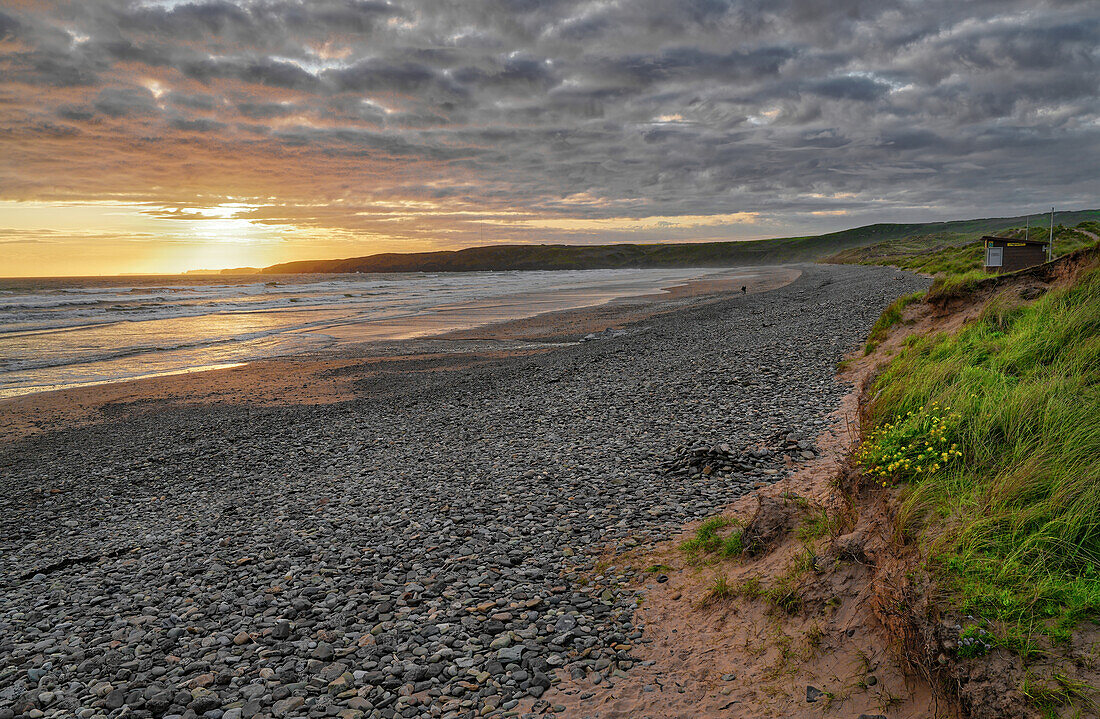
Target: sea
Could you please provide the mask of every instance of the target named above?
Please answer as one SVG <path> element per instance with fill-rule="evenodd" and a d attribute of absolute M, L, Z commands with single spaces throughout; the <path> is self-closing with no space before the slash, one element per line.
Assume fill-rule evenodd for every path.
<path fill-rule="evenodd" d="M 85 278 L 0 279 L 0 399 L 58 389 L 235 366 L 255 360 L 322 350 L 342 343 L 416 338 L 554 311 L 595 306 L 620 298 L 651 294 L 720 271 L 678 268 L 603 270 L 369 274 L 120 276 Z"/>

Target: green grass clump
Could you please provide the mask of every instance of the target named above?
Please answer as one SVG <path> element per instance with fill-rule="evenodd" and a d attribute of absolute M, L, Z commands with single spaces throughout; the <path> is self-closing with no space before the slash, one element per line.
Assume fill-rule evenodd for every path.
<path fill-rule="evenodd" d="M 765 585 L 759 577 L 750 576 L 738 583 L 731 583 L 725 575 L 717 577 L 703 596 L 701 603 L 707 605 L 737 597 L 763 600 L 773 607 L 792 615 L 801 608 L 803 600 L 798 581 L 799 571 L 790 571 L 780 577 L 771 585 Z"/>
<path fill-rule="evenodd" d="M 696 531 L 695 537 L 681 544 L 680 549 L 690 554 L 709 553 L 717 553 L 725 557 L 739 556 L 743 552 L 741 525 L 736 518 L 725 516 L 719 516 L 706 519 Z M 733 532 L 725 537 L 719 536 L 719 531 L 731 527 L 735 528 Z"/>
<path fill-rule="evenodd" d="M 702 603 L 704 606 L 734 598 L 738 593 L 738 588 L 729 582 L 728 578 L 724 576 L 717 576 L 702 598 Z"/>
<path fill-rule="evenodd" d="M 1044 718 L 1056 719 L 1067 715 L 1062 708 L 1074 702 L 1091 712 L 1088 716 L 1095 716 L 1096 705 L 1091 696 L 1097 692 L 1097 688 L 1089 685 L 1077 679 L 1072 678 L 1061 672 L 1054 671 L 1046 681 L 1029 672 L 1018 689 L 1041 711 Z M 1085 716 L 1078 711 L 1070 716 L 1076 719 Z"/>
<path fill-rule="evenodd" d="M 943 302 L 965 296 L 974 290 L 980 281 L 993 275 L 981 269 L 977 269 L 958 274 L 944 275 L 938 276 L 933 283 L 926 296 L 928 302 Z"/>
<path fill-rule="evenodd" d="M 835 536 L 839 533 L 843 523 L 839 516 L 830 516 L 824 508 L 819 507 L 812 510 L 803 518 L 797 531 L 798 538 L 805 543 L 826 536 Z"/>
<path fill-rule="evenodd" d="M 903 312 L 911 304 L 921 301 L 925 295 L 925 291 L 919 291 L 914 293 L 897 298 L 885 309 L 870 331 L 865 349 L 865 354 L 870 354 L 885 339 L 890 328 L 901 321 Z"/>
<path fill-rule="evenodd" d="M 1050 292 L 1030 305 L 1012 307 L 993 302 L 978 320 L 953 335 L 922 336 L 910 343 L 876 382 L 868 435 L 859 461 L 878 482 L 907 484 L 899 519 L 904 529 L 924 543 L 929 560 L 963 611 L 1063 639 L 1078 620 L 1100 616 L 1100 270 L 1092 270 L 1071 287 Z"/>

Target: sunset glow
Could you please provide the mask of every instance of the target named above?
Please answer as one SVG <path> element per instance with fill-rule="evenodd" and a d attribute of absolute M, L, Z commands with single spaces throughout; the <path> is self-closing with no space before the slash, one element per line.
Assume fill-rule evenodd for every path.
<path fill-rule="evenodd" d="M 500 243 L 592 243 L 743 239 L 827 231 L 870 222 L 1016 214 L 1032 206 L 1087 204 L 1095 198 L 1100 122 L 1095 18 L 1086 3 L 923 4 L 804 14 L 797 2 L 747 14 L 735 3 L 537 3 L 513 10 L 497 3 L 165 2 L 100 1 L 84 3 L 16 2 L 0 11 L 0 275 L 156 272 Z"/>

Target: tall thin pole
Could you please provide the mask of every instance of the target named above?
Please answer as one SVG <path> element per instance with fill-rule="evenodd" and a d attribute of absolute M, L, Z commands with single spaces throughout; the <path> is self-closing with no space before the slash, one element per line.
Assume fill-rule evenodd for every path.
<path fill-rule="evenodd" d="M 1050 228 L 1050 232 L 1048 242 L 1048 261 L 1052 260 L 1053 254 L 1053 225 L 1054 219 L 1055 209 L 1052 205 L 1051 213 Z"/>
<path fill-rule="evenodd" d="M 1026 218 L 1025 223 L 1025 240 L 1026 242 L 1029 236 L 1029 226 L 1030 216 L 1029 214 Z"/>

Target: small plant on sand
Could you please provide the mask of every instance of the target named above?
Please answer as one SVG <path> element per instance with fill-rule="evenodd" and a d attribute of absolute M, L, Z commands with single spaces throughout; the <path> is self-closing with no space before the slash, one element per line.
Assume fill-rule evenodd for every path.
<path fill-rule="evenodd" d="M 814 622 L 804 633 L 804 637 L 808 648 L 815 650 L 820 646 L 824 638 L 824 632 L 818 623 Z"/>
<path fill-rule="evenodd" d="M 764 591 L 762 583 L 758 576 L 750 576 L 741 583 L 738 593 L 748 598 L 757 598 L 763 595 Z"/>
<path fill-rule="evenodd" d="M 792 578 L 809 572 L 817 572 L 819 559 L 811 547 L 804 545 L 801 551 L 793 557 L 791 567 L 788 573 Z"/>
<path fill-rule="evenodd" d="M 795 614 L 802 606 L 802 596 L 795 578 L 789 574 L 782 577 L 766 590 L 766 597 L 769 603 L 789 614 Z"/>
<path fill-rule="evenodd" d="M 662 564 L 654 564 L 644 570 L 644 573 L 653 574 L 670 571 L 672 567 Z"/>
<path fill-rule="evenodd" d="M 797 568 L 796 564 L 792 564 L 786 573 L 778 578 L 771 584 L 765 584 L 758 576 L 748 576 L 737 585 L 731 588 L 732 596 L 739 596 L 749 599 L 762 599 L 775 608 L 780 609 L 789 614 L 794 614 L 801 608 L 803 600 L 799 580 L 802 571 Z"/>
<path fill-rule="evenodd" d="M 824 508 L 816 508 L 803 518 L 797 532 L 798 538 L 805 542 L 827 536 L 836 536 L 843 525 L 840 516 L 830 516 Z"/>
<path fill-rule="evenodd" d="M 1065 715 L 1061 710 L 1068 705 L 1076 703 L 1092 711 L 1096 710 L 1096 704 L 1091 695 L 1096 693 L 1097 689 L 1079 680 L 1074 679 L 1061 672 L 1053 671 L 1049 679 L 1044 679 L 1029 671 L 1019 687 L 1021 693 L 1028 697 L 1034 705 L 1042 711 L 1044 716 L 1054 718 Z"/>
<path fill-rule="evenodd" d="M 964 659 L 984 656 L 993 648 L 995 640 L 992 634 L 982 628 L 975 625 L 969 625 L 961 632 L 956 652 L 957 656 Z"/>
<path fill-rule="evenodd" d="M 697 555 L 701 553 L 717 553 L 724 557 L 731 557 L 739 555 L 743 548 L 741 538 L 740 523 L 736 518 L 725 516 L 717 516 L 706 520 L 697 528 L 695 537 L 684 542 L 680 545 L 680 549 L 690 555 Z M 732 527 L 734 531 L 725 537 L 719 536 L 719 531 Z"/>
<path fill-rule="evenodd" d="M 701 604 L 705 606 L 730 599 L 736 596 L 738 593 L 737 589 L 731 584 L 726 576 L 722 575 L 716 577 L 701 600 Z"/>

